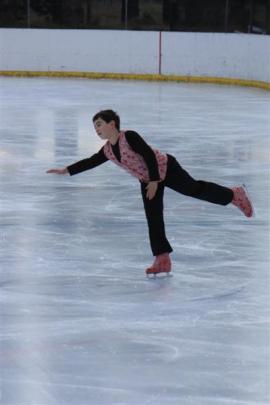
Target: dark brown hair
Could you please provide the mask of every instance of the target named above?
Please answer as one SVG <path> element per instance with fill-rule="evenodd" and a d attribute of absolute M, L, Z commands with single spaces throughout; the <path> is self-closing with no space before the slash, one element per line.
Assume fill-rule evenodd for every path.
<path fill-rule="evenodd" d="M 100 118 L 106 122 L 107 123 L 114 121 L 115 122 L 115 126 L 117 130 L 120 130 L 120 118 L 118 114 L 115 111 L 111 110 L 102 110 L 94 115 L 93 118 L 93 122 Z"/>

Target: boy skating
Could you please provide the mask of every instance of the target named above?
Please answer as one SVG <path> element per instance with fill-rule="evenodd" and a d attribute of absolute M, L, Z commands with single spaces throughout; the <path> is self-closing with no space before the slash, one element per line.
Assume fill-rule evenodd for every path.
<path fill-rule="evenodd" d="M 148 225 L 151 248 L 155 259 L 153 265 L 146 269 L 146 274 L 170 273 L 171 269 L 170 253 L 172 249 L 166 237 L 163 215 L 163 202 L 164 188 L 168 187 L 180 193 L 188 196 L 224 206 L 231 203 L 241 210 L 245 216 L 252 217 L 254 213 L 252 205 L 244 186 L 238 186 L 231 189 L 214 183 L 194 179 L 184 170 L 173 156 L 151 148 L 137 132 L 120 130 L 120 118 L 113 110 L 102 110 L 93 117 L 94 127 L 99 137 L 106 141 L 105 145 L 95 154 L 88 158 L 61 169 L 49 169 L 46 173 L 67 174 L 74 175 L 83 171 L 92 169 L 109 160 L 126 170 L 140 181 L 144 207 Z"/>

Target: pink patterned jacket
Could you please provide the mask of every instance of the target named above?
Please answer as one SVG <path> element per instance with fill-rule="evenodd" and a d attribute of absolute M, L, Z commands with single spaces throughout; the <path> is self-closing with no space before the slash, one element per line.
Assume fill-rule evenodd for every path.
<path fill-rule="evenodd" d="M 125 132 L 121 130 L 119 138 L 119 146 L 121 158 L 121 162 L 120 163 L 113 153 L 111 145 L 108 140 L 104 146 L 104 153 L 108 159 L 112 161 L 116 164 L 124 169 L 137 178 L 141 181 L 147 183 L 150 181 L 149 175 L 146 163 L 141 155 L 133 151 L 131 147 L 128 143 L 125 136 Z M 160 180 L 164 180 L 166 175 L 167 169 L 167 155 L 160 152 L 160 151 L 153 149 L 157 160 L 159 173 L 160 175 Z"/>

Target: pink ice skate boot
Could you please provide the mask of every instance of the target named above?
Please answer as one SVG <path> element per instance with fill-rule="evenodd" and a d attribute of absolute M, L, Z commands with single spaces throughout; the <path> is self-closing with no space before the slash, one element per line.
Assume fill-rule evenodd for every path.
<path fill-rule="evenodd" d="M 147 276 L 150 275 L 155 275 L 159 273 L 167 273 L 167 274 L 171 272 L 171 262 L 170 258 L 169 253 L 163 253 L 165 254 L 157 255 L 155 260 L 152 266 L 146 269 L 146 272 Z"/>
<path fill-rule="evenodd" d="M 254 214 L 254 210 L 246 189 L 244 185 L 232 188 L 233 193 L 233 197 L 232 204 L 233 204 L 243 212 L 246 217 L 252 217 Z"/>

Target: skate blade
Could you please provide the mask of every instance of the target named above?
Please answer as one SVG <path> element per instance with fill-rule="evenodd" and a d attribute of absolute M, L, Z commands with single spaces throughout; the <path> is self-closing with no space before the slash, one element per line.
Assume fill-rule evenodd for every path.
<path fill-rule="evenodd" d="M 246 185 L 244 184 L 242 184 L 242 186 L 250 202 L 252 209 L 252 216 L 248 218 L 255 218 L 256 216 L 256 214 L 254 206 L 252 202 L 252 200 L 250 196 Z"/>
<path fill-rule="evenodd" d="M 146 274 L 147 279 L 155 279 L 168 278 L 173 277 L 173 274 L 170 272 L 158 272 L 156 273 L 152 273 Z"/>

